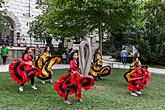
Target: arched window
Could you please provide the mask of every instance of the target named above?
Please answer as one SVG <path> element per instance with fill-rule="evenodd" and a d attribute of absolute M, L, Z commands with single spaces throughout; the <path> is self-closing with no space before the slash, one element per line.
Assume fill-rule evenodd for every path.
<path fill-rule="evenodd" d="M 42 0 L 36 0 L 36 4 L 41 4 L 42 2 Z"/>

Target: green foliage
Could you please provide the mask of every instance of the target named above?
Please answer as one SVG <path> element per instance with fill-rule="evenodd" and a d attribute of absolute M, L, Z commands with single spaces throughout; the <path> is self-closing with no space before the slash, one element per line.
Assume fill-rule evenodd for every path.
<path fill-rule="evenodd" d="M 2 31 L 4 27 L 5 20 L 3 14 L 2 10 L 1 12 L 0 10 L 0 31 Z"/>
<path fill-rule="evenodd" d="M 44 40 L 45 41 L 46 39 L 47 46 L 51 46 L 50 47 L 52 46 L 52 42 L 50 41 L 52 41 L 52 37 L 53 35 L 49 33 L 47 28 L 46 27 L 44 23 L 44 20 L 42 16 L 37 16 L 34 21 L 33 20 L 30 24 L 30 28 L 28 32 L 31 36 L 37 39 Z"/>
<path fill-rule="evenodd" d="M 1 6 L 4 2 L 4 0 L 0 0 L 0 8 Z"/>
<path fill-rule="evenodd" d="M 133 13 L 130 13 L 130 18 L 129 16 L 127 24 L 123 25 L 123 27 L 118 29 L 118 32 L 117 33 L 111 32 L 112 36 L 111 38 L 112 46 L 114 46 L 117 50 L 121 50 L 122 45 L 136 45 L 136 39 L 140 38 L 139 37 L 138 35 L 139 31 L 145 27 L 145 21 L 143 17 L 144 17 L 144 12 L 145 12 L 144 8 L 145 2 L 142 1 L 144 0 L 139 0 L 141 1 L 136 1 L 131 4 L 133 5 L 130 5 L 132 11 L 131 12 Z"/>
<path fill-rule="evenodd" d="M 48 39 L 54 37 L 58 39 L 63 39 L 67 37 L 74 38 L 80 38 L 85 36 L 91 32 L 95 29 L 99 30 L 100 39 L 104 31 L 110 33 L 111 39 L 110 41 L 113 48 L 113 50 L 120 50 L 123 44 L 138 44 L 138 49 L 142 58 L 144 62 L 153 63 L 157 63 L 164 64 L 165 56 L 164 58 L 165 50 L 165 2 L 162 2 L 155 0 L 146 1 L 142 0 L 82 0 L 46 0 L 40 7 L 43 11 L 43 15 L 38 17 L 37 17 L 35 21 L 31 23 L 30 32 L 33 36 L 41 37 L 44 39 L 48 38 L 47 41 L 51 41 Z M 106 48 L 103 50 L 107 51 Z"/>
<path fill-rule="evenodd" d="M 142 31 L 141 29 L 141 37 L 142 38 L 138 39 L 138 49 L 141 55 L 141 57 L 146 63 L 161 64 L 165 65 L 165 56 L 164 58 L 165 52 L 165 2 L 161 2 L 154 0 L 155 1 L 148 2 L 145 6 L 145 10 L 146 10 L 144 18 L 145 22 L 146 20 L 145 27 Z"/>
<path fill-rule="evenodd" d="M 4 26 L 5 27 L 4 25 L 5 23 L 5 19 L 3 15 L 3 11 L 0 11 L 0 31 L 4 30 Z M 0 0 L 0 9 L 2 6 L 3 0 Z"/>
<path fill-rule="evenodd" d="M 128 23 L 128 21 L 132 16 L 132 15 L 135 10 L 133 9 L 137 6 L 137 2 L 134 0 L 124 0 L 126 1 L 121 0 L 115 1 L 117 0 L 61 0 L 51 0 L 48 6 L 47 10 L 44 15 L 45 23 L 51 33 L 55 33 L 59 36 L 64 37 L 83 37 L 97 28 L 101 25 L 102 31 L 108 30 L 113 33 L 121 33 L 121 29 L 123 31 Z"/>
<path fill-rule="evenodd" d="M 30 34 L 31 34 L 32 37 L 37 38 L 49 37 L 50 35 L 47 31 L 47 30 L 44 24 L 42 16 L 37 16 L 34 21 L 33 20 L 30 24 L 30 28 L 28 32 Z"/>

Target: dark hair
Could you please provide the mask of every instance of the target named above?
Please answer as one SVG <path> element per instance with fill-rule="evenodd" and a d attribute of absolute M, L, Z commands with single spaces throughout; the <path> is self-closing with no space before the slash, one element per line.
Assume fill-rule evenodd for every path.
<path fill-rule="evenodd" d="M 68 52 L 69 53 L 74 49 L 72 48 L 70 48 Z"/>
<path fill-rule="evenodd" d="M 73 56 L 76 52 L 78 55 L 78 50 L 76 50 L 74 51 L 70 54 L 68 62 L 69 60 L 69 63 L 72 59 L 73 61 Z M 79 60 L 77 58 L 77 64 L 79 68 Z"/>
<path fill-rule="evenodd" d="M 24 55 L 28 53 L 28 50 L 32 47 L 27 47 L 25 51 L 22 56 L 23 60 L 24 59 Z"/>
<path fill-rule="evenodd" d="M 76 53 L 78 53 L 78 50 L 75 50 L 77 51 L 74 51 L 70 54 L 69 59 L 69 63 L 72 59 L 73 61 L 73 55 Z"/>
<path fill-rule="evenodd" d="M 136 58 L 138 58 L 138 52 L 136 52 L 133 57 L 133 61 L 136 61 Z"/>
<path fill-rule="evenodd" d="M 45 47 L 43 52 L 46 52 L 48 47 L 47 45 L 46 47 Z M 50 47 L 49 46 L 49 48 L 50 48 Z"/>
<path fill-rule="evenodd" d="M 2 49 L 3 48 L 7 45 L 3 43 L 2 45 Z"/>
<path fill-rule="evenodd" d="M 36 48 L 39 48 L 39 46 L 40 45 L 36 44 Z"/>
<path fill-rule="evenodd" d="M 101 48 L 97 48 L 95 51 L 93 59 L 94 64 L 97 58 L 97 54 L 99 54 L 98 50 Z"/>
<path fill-rule="evenodd" d="M 123 47 L 123 50 L 127 49 L 125 48 L 127 47 Z"/>

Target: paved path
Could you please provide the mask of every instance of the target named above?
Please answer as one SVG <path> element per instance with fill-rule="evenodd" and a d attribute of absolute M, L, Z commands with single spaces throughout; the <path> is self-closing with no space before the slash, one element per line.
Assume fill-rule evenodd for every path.
<path fill-rule="evenodd" d="M 111 60 L 111 62 L 107 60 L 103 60 L 104 64 L 104 66 L 107 65 L 109 65 L 113 68 L 117 68 L 128 69 L 130 65 L 131 64 L 124 65 L 120 62 L 112 62 Z M 151 73 L 158 74 L 165 74 L 165 69 L 162 69 L 149 67 L 148 69 Z"/>
<path fill-rule="evenodd" d="M 117 68 L 128 69 L 129 68 L 129 64 L 125 65 L 123 65 L 119 62 L 104 62 L 104 66 L 107 65 L 109 65 L 113 68 Z M 148 69 L 151 73 L 160 74 L 165 74 L 165 69 L 151 68 L 150 66 Z M 61 64 L 56 64 L 51 68 L 54 69 L 64 69 L 69 68 L 69 65 Z M 8 72 L 8 66 L 10 65 L 0 65 L 0 73 L 4 72 Z"/>
<path fill-rule="evenodd" d="M 54 69 L 64 69 L 69 68 L 69 65 L 60 64 L 56 64 L 51 68 Z M 9 65 L 0 65 L 0 73 L 3 72 L 8 72 Z"/>

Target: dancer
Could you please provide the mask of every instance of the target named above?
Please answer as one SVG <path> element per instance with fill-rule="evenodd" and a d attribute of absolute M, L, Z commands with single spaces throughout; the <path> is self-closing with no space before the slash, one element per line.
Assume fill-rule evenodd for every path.
<path fill-rule="evenodd" d="M 64 75 L 61 77 L 60 78 L 60 79 L 55 82 L 54 87 L 55 91 L 57 91 L 60 96 L 64 99 L 64 103 L 69 104 L 73 104 L 69 101 L 68 100 L 68 95 L 71 94 L 75 93 L 75 98 L 79 100 L 78 101 L 82 102 L 81 95 L 82 86 L 85 90 L 86 90 L 90 89 L 94 84 L 94 79 L 89 76 L 81 76 L 79 75 L 80 71 L 79 68 L 78 55 L 78 51 L 73 51 L 75 52 L 71 53 L 70 60 L 69 59 L 70 69 L 68 70 L 68 74 Z"/>
<path fill-rule="evenodd" d="M 141 64 L 139 60 L 137 58 L 136 61 L 135 61 L 130 65 L 132 66 L 130 70 L 128 71 L 130 72 L 126 72 L 127 74 L 125 76 L 126 80 L 128 83 L 128 90 L 132 91 L 131 92 L 132 97 L 133 96 L 137 96 L 142 94 L 140 90 L 144 89 L 145 86 L 148 86 L 148 82 L 150 78 L 150 74 L 148 70 L 147 71 L 147 66 L 141 66 Z"/>
<path fill-rule="evenodd" d="M 99 47 L 98 49 L 96 49 L 93 60 L 93 64 L 92 62 L 91 67 L 89 74 L 93 76 L 96 81 L 98 79 L 101 80 L 101 76 L 106 76 L 110 74 L 111 68 L 110 66 L 104 66 L 103 68 L 102 58 L 101 51 Z"/>
<path fill-rule="evenodd" d="M 55 63 L 59 63 L 61 62 L 61 58 L 58 56 L 51 56 L 50 52 L 50 48 L 48 47 L 47 46 L 44 50 L 43 54 L 35 60 L 33 64 L 35 65 L 33 66 L 40 68 L 40 69 L 42 72 L 40 76 L 37 77 L 41 80 L 42 85 L 43 84 L 45 84 L 45 80 L 49 80 L 51 84 L 52 83 L 53 83 L 52 77 L 53 75 L 52 67 Z"/>
<path fill-rule="evenodd" d="M 21 58 L 12 62 L 9 66 L 9 72 L 12 79 L 15 80 L 17 84 L 20 84 L 19 91 L 23 91 L 23 87 L 26 81 L 27 83 L 30 79 L 31 81 L 31 86 L 32 84 L 31 88 L 35 90 L 37 90 L 37 89 L 34 83 L 34 78 L 35 76 L 39 76 L 41 73 L 40 69 L 36 68 L 33 68 L 32 65 L 32 59 L 33 59 L 31 55 L 30 55 L 32 51 L 33 50 L 29 47 L 27 47 Z"/>

